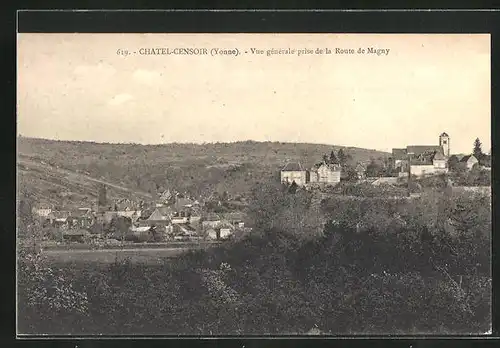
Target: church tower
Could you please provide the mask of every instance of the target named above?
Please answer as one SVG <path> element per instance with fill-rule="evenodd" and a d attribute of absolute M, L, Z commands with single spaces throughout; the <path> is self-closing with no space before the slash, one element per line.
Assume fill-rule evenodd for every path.
<path fill-rule="evenodd" d="M 443 150 L 444 155 L 448 158 L 450 157 L 450 140 L 449 135 L 445 132 L 443 132 L 439 137 L 439 146 L 441 146 Z"/>

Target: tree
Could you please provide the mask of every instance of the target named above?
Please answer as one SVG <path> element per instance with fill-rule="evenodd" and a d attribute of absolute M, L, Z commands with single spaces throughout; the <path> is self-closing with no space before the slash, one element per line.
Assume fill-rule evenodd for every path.
<path fill-rule="evenodd" d="M 298 186 L 294 180 L 288 189 L 288 192 L 294 194 L 295 194 L 298 188 Z"/>
<path fill-rule="evenodd" d="M 286 201 L 288 194 L 288 186 L 274 181 L 266 181 L 253 187 L 252 188 L 249 200 L 248 212 L 250 217 L 255 223 L 255 227 L 264 231 L 273 229 L 275 226 L 275 216 L 285 208 L 284 203 Z"/>
<path fill-rule="evenodd" d="M 370 164 L 368 164 L 366 171 L 366 176 L 369 177 L 376 177 L 380 175 L 381 173 L 381 166 L 373 159 L 372 158 Z"/>
<path fill-rule="evenodd" d="M 129 230 L 132 224 L 130 218 L 125 217 L 121 216 L 117 216 L 112 219 L 107 230 L 107 232 L 114 236 L 117 240 L 118 239 L 124 240 L 125 236 Z"/>
<path fill-rule="evenodd" d="M 479 139 L 480 138 L 476 138 L 475 142 L 474 140 L 473 154 L 476 159 L 481 160 L 484 154 L 483 155 L 482 148 L 482 144 Z"/>
<path fill-rule="evenodd" d="M 344 179 L 351 182 L 355 181 L 358 179 L 358 175 L 354 167 L 350 165 L 344 165 L 342 170 L 344 171 Z"/>
<path fill-rule="evenodd" d="M 455 155 L 451 155 L 448 161 L 448 167 L 450 171 L 457 171 L 460 162 L 457 156 Z"/>
<path fill-rule="evenodd" d="M 156 225 L 152 225 L 149 231 L 150 231 L 151 237 L 151 242 L 160 242 L 162 239 L 161 233 L 158 230 L 158 229 Z"/>
<path fill-rule="evenodd" d="M 325 153 L 325 155 L 323 155 L 323 160 L 326 164 L 328 161 L 328 157 Z"/>
<path fill-rule="evenodd" d="M 344 149 L 339 149 L 337 156 L 338 160 L 339 160 L 340 164 L 345 164 L 346 160 L 347 162 L 347 157 L 343 150 Z"/>
<path fill-rule="evenodd" d="M 106 187 L 103 183 L 100 188 L 99 190 L 98 201 L 98 205 L 102 207 L 102 206 L 106 206 L 107 202 L 106 191 Z"/>
<path fill-rule="evenodd" d="M 334 151 L 332 149 L 329 160 L 331 164 L 332 163 L 337 163 L 338 161 L 338 160 L 336 156 Z"/>
<path fill-rule="evenodd" d="M 384 157 L 383 160 L 383 168 L 386 175 L 386 176 L 390 176 L 392 174 L 393 170 L 393 159 L 390 157 Z"/>

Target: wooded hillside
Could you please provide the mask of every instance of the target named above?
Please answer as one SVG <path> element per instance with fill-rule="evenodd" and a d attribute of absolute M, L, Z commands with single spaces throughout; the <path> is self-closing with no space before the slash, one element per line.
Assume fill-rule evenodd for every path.
<path fill-rule="evenodd" d="M 322 159 L 323 155 L 329 153 L 333 150 L 338 151 L 341 147 L 330 145 L 248 141 L 231 143 L 191 144 L 142 145 L 136 144 L 115 144 L 69 141 L 58 141 L 23 137 L 18 139 L 18 153 L 21 158 L 37 163 L 43 162 L 54 168 L 65 169 L 98 179 L 107 181 L 133 189 L 153 194 L 166 188 L 174 188 L 197 196 L 217 192 L 227 191 L 231 194 L 247 193 L 254 184 L 273 177 L 279 178 L 279 171 L 287 161 L 299 161 L 307 168 Z M 343 148 L 346 152 L 352 156 L 353 160 L 366 162 L 373 158 L 379 158 L 389 154 L 373 150 L 354 148 Z M 36 173 L 31 172 L 28 184 L 40 188 L 48 185 Z M 52 172 L 54 186 L 66 186 L 65 180 L 57 181 L 57 173 Z M 20 176 L 28 176 L 25 170 L 20 170 Z"/>

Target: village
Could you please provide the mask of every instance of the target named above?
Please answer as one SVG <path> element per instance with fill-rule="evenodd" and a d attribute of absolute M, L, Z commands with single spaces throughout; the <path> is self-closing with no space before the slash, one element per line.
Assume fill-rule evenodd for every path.
<path fill-rule="evenodd" d="M 251 231 L 244 209 L 244 203 L 236 207 L 227 206 L 223 209 L 216 209 L 223 204 L 224 197 L 191 197 L 187 194 L 168 189 L 158 193 L 157 199 L 147 200 L 121 199 L 108 200 L 105 185 L 100 185 L 97 201 L 91 206 L 83 206 L 76 209 L 65 210 L 46 204 L 35 204 L 32 210 L 45 231 L 43 239 L 57 244 L 72 243 L 90 244 L 95 246 L 146 243 L 223 241 Z M 298 162 L 287 162 L 280 171 L 281 184 L 312 190 L 336 186 L 343 181 L 354 183 L 367 183 L 373 186 L 401 185 L 409 180 L 449 173 L 450 170 L 470 171 L 474 168 L 487 171 L 491 170 L 491 156 L 486 154 L 450 155 L 450 137 L 444 132 L 439 136 L 437 145 L 410 145 L 405 148 L 394 148 L 391 156 L 382 161 L 365 163 L 349 161 L 349 156 L 341 148 L 336 155 L 333 150 L 330 156 L 324 155 L 322 160 L 307 170 Z"/>
<path fill-rule="evenodd" d="M 249 231 L 245 227 L 244 214 L 240 212 L 230 212 L 218 213 L 207 211 L 204 203 L 175 191 L 166 190 L 160 194 L 158 199 L 153 201 L 122 199 L 109 202 L 106 196 L 106 188 L 103 184 L 99 190 L 98 202 L 92 207 L 82 207 L 71 210 L 58 210 L 47 204 L 38 204 L 33 208 L 33 212 L 38 218 L 44 229 L 52 232 L 44 235 L 44 240 L 51 240 L 57 243 L 81 243 L 97 245 L 145 243 L 158 243 L 170 241 L 218 241 L 228 239 L 235 233 Z"/>
<path fill-rule="evenodd" d="M 442 174 L 446 174 L 454 170 L 470 171 L 474 167 L 482 170 L 491 171 L 491 155 L 482 153 L 476 154 L 472 153 L 466 155 L 458 154 L 450 155 L 450 136 L 444 131 L 439 137 L 437 145 L 409 145 L 405 148 L 393 148 L 391 156 L 381 163 L 372 162 L 368 163 L 359 162 L 351 166 L 341 158 L 346 156 L 343 151 L 336 155 L 332 152 L 329 158 L 325 155 L 322 161 L 316 164 L 310 169 L 305 168 L 299 163 L 288 162 L 281 171 L 281 182 L 287 184 L 293 184 L 307 189 L 324 186 L 334 186 L 345 180 L 369 182 L 373 185 L 390 184 L 397 184 L 405 179 L 420 178 Z"/>

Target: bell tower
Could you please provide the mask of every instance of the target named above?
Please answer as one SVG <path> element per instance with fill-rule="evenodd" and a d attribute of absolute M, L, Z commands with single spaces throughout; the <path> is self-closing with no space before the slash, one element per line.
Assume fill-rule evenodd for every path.
<path fill-rule="evenodd" d="M 444 156 L 446 156 L 446 158 L 449 158 L 450 156 L 450 139 L 449 135 L 445 132 L 443 132 L 439 137 L 439 146 L 441 146 L 442 147 Z"/>

